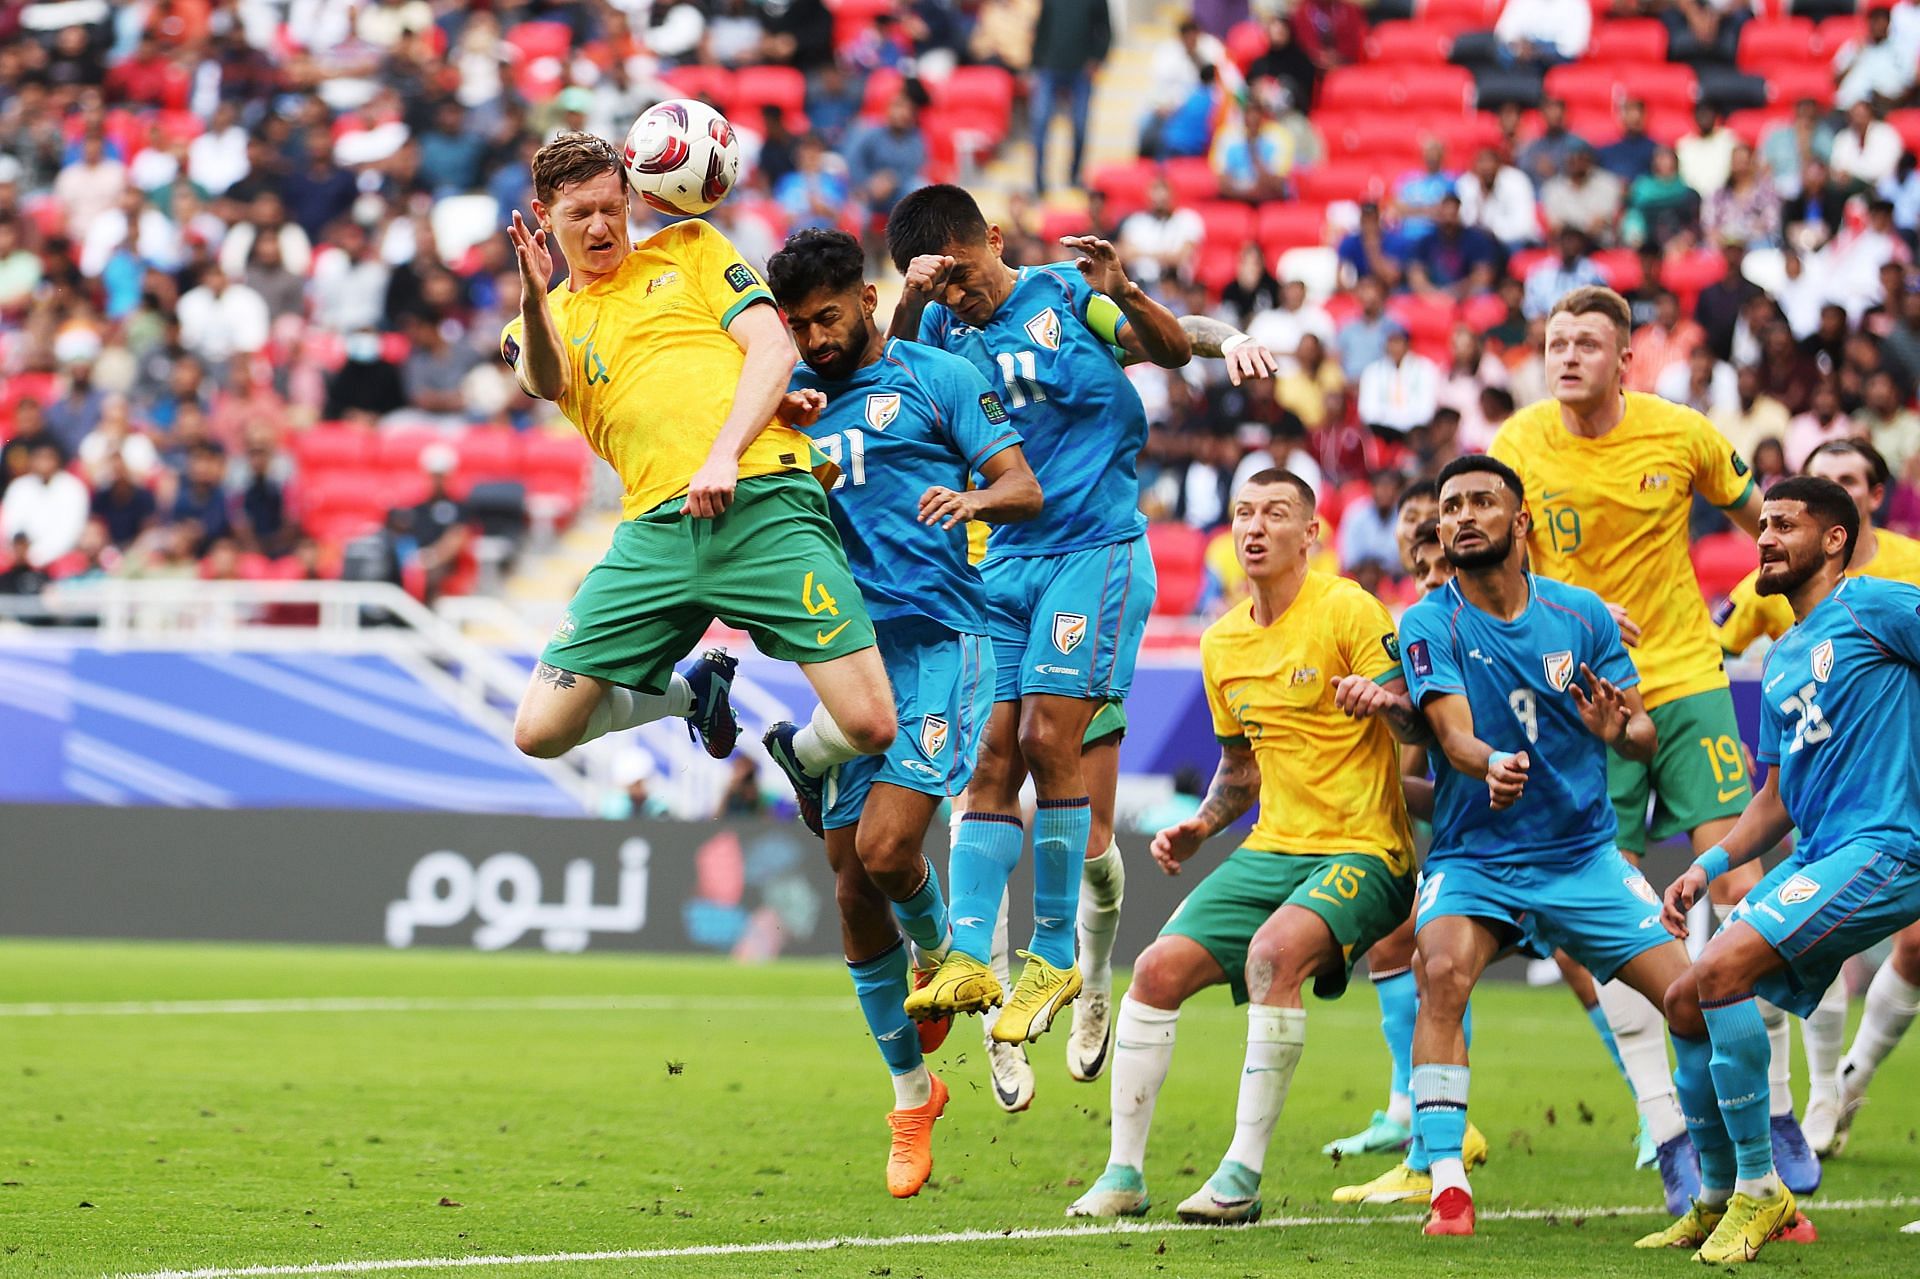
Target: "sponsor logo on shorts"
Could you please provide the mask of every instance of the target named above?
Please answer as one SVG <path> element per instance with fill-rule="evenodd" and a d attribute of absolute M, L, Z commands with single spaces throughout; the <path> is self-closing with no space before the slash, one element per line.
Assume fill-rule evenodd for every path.
<path fill-rule="evenodd" d="M 944 718 L 933 715 L 925 715 L 922 720 L 919 736 L 919 744 L 922 751 L 928 758 L 936 758 L 944 751 L 949 735 L 949 722 Z"/>
<path fill-rule="evenodd" d="M 1003 425 L 1009 421 L 1009 413 L 996 393 L 989 391 L 979 395 L 979 403 L 986 420 L 993 425 Z"/>
<path fill-rule="evenodd" d="M 1729 788 L 1717 790 L 1716 794 L 1717 802 L 1726 803 L 1744 795 L 1750 794 L 1750 789 L 1743 784 Z"/>
<path fill-rule="evenodd" d="M 1086 673 L 1076 668 L 1070 668 L 1043 663 L 1035 665 L 1034 669 L 1036 673 L 1042 674 L 1065 675 L 1079 677 Z"/>
<path fill-rule="evenodd" d="M 1422 639 L 1413 641 L 1407 646 L 1406 654 L 1415 675 L 1424 677 L 1433 675 L 1433 668 L 1428 641 Z"/>
<path fill-rule="evenodd" d="M 756 282 L 752 269 L 743 263 L 736 262 L 725 269 L 724 278 L 735 293 L 742 293 L 755 286 Z"/>
<path fill-rule="evenodd" d="M 570 610 L 564 612 L 552 635 L 554 642 L 565 642 L 573 637 L 577 629 L 577 622 Z"/>
<path fill-rule="evenodd" d="M 867 395 L 865 406 L 865 418 L 869 426 L 878 431 L 885 431 L 897 417 L 900 411 L 902 396 L 898 393 L 876 393 Z"/>
<path fill-rule="evenodd" d="M 1086 615 L 1072 613 L 1056 612 L 1053 617 L 1052 630 L 1052 642 L 1058 651 L 1065 655 L 1075 650 L 1085 638 L 1087 623 Z"/>
<path fill-rule="evenodd" d="M 909 771 L 932 778 L 938 778 L 942 776 L 941 770 L 915 759 L 908 759 L 900 761 L 901 766 Z"/>
<path fill-rule="evenodd" d="M 816 640 L 818 645 L 823 646 L 830 644 L 850 625 L 852 618 L 842 622 L 831 630 L 816 630 Z"/>
<path fill-rule="evenodd" d="M 1820 890 L 1819 884 L 1804 874 L 1795 874 L 1778 888 L 1776 895 L 1781 905 L 1793 905 L 1812 899 Z"/>
<path fill-rule="evenodd" d="M 1574 670 L 1574 656 L 1570 650 L 1562 650 L 1543 655 L 1543 664 L 1547 681 L 1556 692 L 1565 692 L 1571 682 Z"/>
<path fill-rule="evenodd" d="M 1644 876 L 1639 874 L 1623 877 L 1623 881 L 1633 894 L 1649 904 L 1658 906 L 1661 900 Z"/>
<path fill-rule="evenodd" d="M 1784 924 L 1787 922 L 1784 916 L 1777 910 L 1765 903 L 1760 903 L 1758 909 L 1777 922 Z"/>
<path fill-rule="evenodd" d="M 1051 351 L 1059 351 L 1061 327 L 1059 319 L 1053 308 L 1047 308 L 1030 318 L 1025 325 L 1025 330 L 1035 343 Z"/>
<path fill-rule="evenodd" d="M 1825 682 L 1830 676 L 1834 662 L 1834 647 L 1832 639 L 1826 639 L 1815 647 L 1811 656 L 1812 672 L 1816 681 Z"/>

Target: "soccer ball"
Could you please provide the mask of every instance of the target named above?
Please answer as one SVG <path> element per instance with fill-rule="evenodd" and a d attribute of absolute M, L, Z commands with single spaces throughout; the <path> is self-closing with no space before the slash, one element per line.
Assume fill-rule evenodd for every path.
<path fill-rule="evenodd" d="M 652 208 L 666 214 L 692 215 L 708 211 L 727 196 L 738 176 L 740 161 L 739 145 L 730 123 L 721 113 L 704 103 L 689 98 L 663 101 L 644 112 L 629 130 L 623 149 L 623 160 L 630 187 Z"/>

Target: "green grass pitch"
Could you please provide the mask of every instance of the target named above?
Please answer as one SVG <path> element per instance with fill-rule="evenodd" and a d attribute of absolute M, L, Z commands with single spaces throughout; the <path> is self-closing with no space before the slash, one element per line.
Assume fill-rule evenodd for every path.
<path fill-rule="evenodd" d="M 938 1131 L 935 1182 L 916 1200 L 895 1203 L 884 1192 L 886 1082 L 840 969 L 824 962 L 741 967 L 709 959 L 85 943 L 0 943 L 0 1275 L 27 1278 L 442 1258 L 442 1264 L 335 1272 L 449 1276 L 841 1276 L 1120 1275 L 1593 1276 L 1697 1273 L 1683 1254 L 1634 1252 L 1630 1240 L 1660 1223 L 1658 1178 L 1631 1168 L 1633 1116 L 1624 1086 L 1565 990 L 1486 989 L 1477 997 L 1473 1115 L 1492 1140 L 1493 1161 L 1475 1176 L 1482 1231 L 1474 1240 L 1425 1240 L 1404 1210 L 1335 1208 L 1327 1191 L 1385 1167 L 1381 1158 L 1332 1167 L 1319 1145 L 1360 1125 L 1384 1095 L 1388 1068 L 1369 991 L 1310 1009 L 1308 1048 L 1267 1164 L 1267 1214 L 1315 1221 L 1233 1231 L 1178 1228 L 1170 1210 L 1213 1166 L 1229 1139 L 1244 1021 L 1217 993 L 1186 1012 L 1147 1163 L 1156 1208 L 1142 1228 L 1072 1236 L 1000 1237 L 998 1231 L 1067 1229 L 1061 1209 L 1105 1163 L 1107 1086 L 1072 1083 L 1057 1033 L 1034 1049 L 1041 1085 L 1032 1111 L 1014 1118 L 997 1111 L 985 1082 L 976 1022 L 962 1023 L 935 1064 L 955 1093 Z M 1920 1238 L 1896 1230 L 1920 1214 L 1920 1051 L 1908 1047 L 1883 1069 L 1850 1149 L 1806 1207 L 1823 1235 L 1816 1246 L 1769 1248 L 1760 1272 L 1805 1276 L 1920 1274 Z M 83 1011 L 86 1002 L 308 1000 L 299 1009 Z M 704 1255 L 689 1248 L 897 1236 L 919 1240 Z M 447 1266 L 445 1260 L 638 1251 L 667 1255 Z"/>

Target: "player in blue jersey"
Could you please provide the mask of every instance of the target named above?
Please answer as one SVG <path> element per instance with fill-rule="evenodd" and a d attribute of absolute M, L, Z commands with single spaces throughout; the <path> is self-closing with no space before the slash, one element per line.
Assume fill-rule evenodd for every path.
<path fill-rule="evenodd" d="M 1406 611 L 1400 641 L 1410 697 L 1425 716 L 1436 741 L 1433 836 L 1416 905 L 1417 959 L 1423 980 L 1411 1075 L 1416 1130 L 1431 1159 L 1433 1196 L 1426 1234 L 1473 1234 L 1473 1204 L 1462 1158 L 1469 1076 L 1462 1018 L 1472 989 L 1490 962 L 1524 937 L 1547 949 L 1562 948 L 1603 982 L 1617 978 L 1656 1001 L 1687 967 L 1686 950 L 1658 928 L 1659 897 L 1614 846 L 1617 828 L 1606 785 L 1608 750 L 1644 761 L 1657 743 L 1616 623 L 1597 594 L 1526 571 L 1528 518 L 1522 482 L 1509 467 L 1486 456 L 1466 456 L 1447 465 L 1440 474 L 1440 539 L 1457 577 Z M 1641 1091 L 1637 1103 L 1655 1138 L 1669 1205 L 1677 1212 L 1697 1185 L 1685 1125 L 1671 1088 Z M 1680 1029 L 1698 1032 L 1697 1016 Z"/>
<path fill-rule="evenodd" d="M 1761 997 L 1804 1017 L 1813 1010 L 1848 958 L 1920 918 L 1920 586 L 1845 574 L 1862 520 L 1847 490 L 1827 479 L 1800 476 L 1770 488 L 1762 507 L 1757 592 L 1787 598 L 1796 621 L 1770 651 L 1763 671 L 1758 759 L 1770 768 L 1766 783 L 1722 842 L 1706 851 L 1666 892 L 1665 921 L 1677 937 L 1686 937 L 1686 914 L 1714 877 L 1771 849 L 1795 827 L 1801 835 L 1796 850 L 1753 888 L 1665 1000 L 1673 1017 L 1703 1016 L 1704 1032 L 1676 1039 L 1681 1097 L 1701 1160 L 1703 1189 L 1693 1208 L 1665 1232 L 1641 1240 L 1641 1245 L 1697 1248 L 1695 1259 L 1713 1264 L 1747 1262 L 1796 1218 L 1795 1199 L 1776 1174 L 1768 1132 L 1768 1038 L 1754 1000 Z"/>
<path fill-rule="evenodd" d="M 875 289 L 863 279 L 864 255 L 856 239 L 841 230 L 808 229 L 795 233 L 768 263 L 767 278 L 804 363 L 793 374 L 789 398 L 802 428 L 840 471 L 830 493 L 830 512 L 874 627 L 900 719 L 893 745 L 882 755 L 863 756 L 818 773 L 806 767 L 793 747 L 794 725 L 776 724 L 765 736 L 769 753 L 793 783 L 810 826 L 823 833 L 836 878 L 844 945 L 859 1001 L 896 1086 L 887 1185 L 896 1198 L 916 1194 L 931 1172 L 931 1130 L 949 1094 L 922 1062 L 922 1037 L 905 1014 L 910 962 L 902 930 L 932 968 L 947 952 L 950 926 L 938 876 L 921 850 L 939 804 L 966 788 L 992 700 L 994 654 L 986 636 L 983 583 L 968 559 L 965 523 L 973 518 L 996 524 L 1030 519 L 1041 511 L 1042 493 L 998 396 L 967 362 L 935 349 L 887 339 L 874 323 Z"/>
<path fill-rule="evenodd" d="M 982 570 L 989 592 L 988 623 L 998 666 L 995 704 L 952 854 L 954 946 L 937 976 L 908 1003 L 916 1017 L 986 1009 L 1007 1000 L 990 1033 L 995 1041 L 1018 1045 L 1042 1034 L 1082 987 L 1074 943 L 1084 857 L 1110 840 L 1094 829 L 1081 748 L 1092 715 L 1109 700 L 1125 697 L 1156 588 L 1133 463 L 1148 433 L 1143 406 L 1120 365 L 1130 355 L 1173 368 L 1187 363 L 1193 346 L 1176 317 L 1128 279 L 1111 245 L 1088 237 L 1069 240 L 1080 261 L 1015 271 L 1000 258 L 1001 238 L 966 191 L 937 184 L 909 194 L 889 214 L 889 251 L 907 281 L 891 332 L 961 355 L 999 390 L 1048 499 L 1038 520 L 992 529 Z M 1036 787 L 1034 929 L 1025 969 L 1009 997 L 987 964 L 1003 887 L 1025 841 L 1018 794 L 1029 773 Z M 1088 866 L 1089 887 L 1118 901 L 1119 858 L 1103 854 Z"/>

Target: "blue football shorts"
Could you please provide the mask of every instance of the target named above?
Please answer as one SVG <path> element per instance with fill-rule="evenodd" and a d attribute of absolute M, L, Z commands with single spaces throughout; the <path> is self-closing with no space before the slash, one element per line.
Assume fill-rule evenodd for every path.
<path fill-rule="evenodd" d="M 1660 923 L 1660 897 L 1637 869 L 1609 843 L 1581 862 L 1529 865 L 1455 857 L 1427 861 L 1416 900 L 1416 927 L 1422 927 L 1442 916 L 1464 916 L 1488 923 L 1506 945 L 1529 943 L 1543 956 L 1563 948 L 1604 984 L 1636 956 L 1673 939 Z"/>
<path fill-rule="evenodd" d="M 980 566 L 988 594 L 987 618 L 997 666 L 995 701 L 1012 701 L 1034 693 L 1095 700 L 1123 699 L 1129 691 L 1139 648 L 1155 598 L 1157 581 L 1145 534 L 1130 541 L 1052 556 L 998 558 Z"/>
<path fill-rule="evenodd" d="M 991 707 L 994 684 L 994 648 L 984 635 L 957 633 L 932 623 L 876 622 L 876 643 L 892 686 L 899 724 L 893 745 L 882 755 L 862 756 L 833 768 L 827 779 L 823 824 L 828 830 L 857 824 L 871 786 L 877 781 L 930 795 L 950 797 L 961 793 L 969 782 Z"/>
<path fill-rule="evenodd" d="M 1756 982 L 1755 991 L 1761 997 L 1801 1017 L 1811 1014 L 1848 959 L 1920 918 L 1920 844 L 1898 848 L 1883 839 L 1852 842 L 1813 862 L 1795 853 L 1766 876 L 1730 914 L 1728 923 L 1738 920 L 1754 928 L 1785 960 L 1787 967 Z"/>

